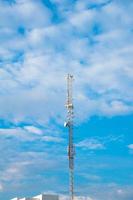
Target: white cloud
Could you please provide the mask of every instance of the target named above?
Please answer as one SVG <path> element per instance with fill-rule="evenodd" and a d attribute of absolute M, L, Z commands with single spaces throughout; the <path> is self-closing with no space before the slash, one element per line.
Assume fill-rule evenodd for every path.
<path fill-rule="evenodd" d="M 122 189 L 119 189 L 117 190 L 118 194 L 121 194 L 119 195 L 123 194 L 123 190 Z"/>
<path fill-rule="evenodd" d="M 1 173 L 1 181 L 4 182 L 8 182 L 17 180 L 18 181 L 23 178 L 23 168 L 29 165 L 31 163 L 29 162 L 22 161 L 20 162 L 19 160 L 18 164 L 16 161 L 16 163 L 12 163 L 9 165 L 8 165 L 7 169 L 6 169 L 2 172 Z"/>
<path fill-rule="evenodd" d="M 133 149 L 133 144 L 129 144 L 128 147 L 129 149 Z"/>
<path fill-rule="evenodd" d="M 53 171 L 59 171 L 62 169 L 62 165 L 59 161 L 60 157 L 53 153 L 51 154 L 47 153 L 47 149 L 45 148 L 44 152 L 34 152 L 36 151 L 30 152 L 31 151 L 16 152 L 16 151 L 15 147 L 14 149 L 12 148 L 13 149 L 9 151 L 11 152 L 10 159 L 8 156 L 8 163 L 6 159 L 4 164 L 4 157 L 1 164 L 3 167 L 3 163 L 5 167 L 3 168 L 2 169 L 0 165 L 0 170 L 1 178 L 0 176 L 1 184 L 4 185 L 4 191 L 9 193 L 10 195 L 12 190 L 15 194 L 16 191 L 22 191 L 22 188 L 27 188 L 27 181 L 32 180 L 29 184 L 32 185 L 32 192 L 35 185 L 36 185 L 34 181 L 38 182 L 38 183 L 42 182 L 46 184 L 47 182 L 48 184 L 47 176 L 47 172 L 50 172 L 51 175 L 49 175 L 50 177 L 48 178 L 52 185 L 53 180 L 52 177 Z M 56 178 L 54 178 L 54 184 L 57 184 Z M 41 181 L 42 179 L 42 175 L 40 174 L 45 173 L 43 176 L 43 181 Z M 56 153 L 58 151 L 57 147 L 56 149 Z M 8 152 L 6 152 L 6 158 Z M 62 162 L 64 158 L 62 156 Z M 13 151 L 15 148 L 15 152 L 13 152 Z"/>
<path fill-rule="evenodd" d="M 42 141 L 48 142 L 52 142 L 59 143 L 64 141 L 64 139 L 60 136 L 59 135 L 56 129 L 55 131 L 54 128 L 48 129 L 46 127 L 44 132 L 42 128 L 42 130 L 34 126 L 23 126 L 25 127 L 8 128 L 0 128 L 0 135 L 4 137 L 5 138 L 12 137 L 10 138 L 15 138 L 19 139 L 19 140 L 24 142 L 25 141 L 34 141 L 38 139 Z M 54 137 L 53 135 L 54 133 Z"/>
<path fill-rule="evenodd" d="M 0 182 L 0 192 L 4 191 L 2 190 L 4 189 L 2 184 Z"/>
<path fill-rule="evenodd" d="M 75 13 L 74 13 L 71 15 L 69 17 L 70 23 L 76 28 L 80 30 L 77 30 L 81 32 L 84 31 L 82 32 L 86 31 L 86 25 L 88 29 L 88 31 L 89 31 L 93 21 L 94 21 L 95 15 L 96 17 L 95 13 L 96 15 L 95 11 L 91 10 L 84 10 L 81 12 L 82 11 Z"/>
<path fill-rule="evenodd" d="M 118 142 L 120 143 L 124 141 L 124 136 L 122 135 L 116 135 L 118 136 L 113 135 L 109 135 L 104 137 L 99 137 L 99 136 L 88 139 L 83 140 L 76 144 L 76 146 L 84 149 L 95 150 L 106 149 L 107 145 L 111 143 Z"/>
<path fill-rule="evenodd" d="M 127 146 L 130 154 L 133 154 L 133 144 L 130 144 Z"/>
<path fill-rule="evenodd" d="M 17 138 L 18 139 L 24 141 L 31 141 L 35 140 L 35 136 L 34 136 L 30 134 L 22 128 L 18 127 L 14 128 L 0 128 L 0 135 L 6 138 L 7 137 Z"/>
<path fill-rule="evenodd" d="M 101 180 L 101 177 L 97 175 L 93 174 L 85 173 L 80 173 L 79 175 L 83 177 L 89 181 L 96 181 L 96 182 Z"/>
<path fill-rule="evenodd" d="M 59 137 L 47 136 L 43 136 L 42 139 L 43 141 L 50 142 L 58 142 L 56 143 L 61 142 L 63 141 L 63 139 Z"/>
<path fill-rule="evenodd" d="M 25 27 L 29 29 L 31 28 L 43 26 L 49 25 L 51 16 L 50 11 L 39 1 L 36 3 L 32 0 L 27 1 L 15 1 L 17 2 L 11 5 L 5 2 L 0 1 L 0 14 L 1 20 L 0 24 L 3 26 L 8 25 L 8 27 L 13 27 L 20 26 L 20 25 Z M 12 21 L 9 20 L 11 17 Z M 36 12 L 36 16 L 35 14 Z M 31 22 L 32 20 L 32 24 Z"/>
<path fill-rule="evenodd" d="M 24 129 L 31 133 L 34 133 L 40 135 L 42 134 L 42 130 L 34 126 L 25 126 Z"/>
<path fill-rule="evenodd" d="M 96 150 L 101 149 L 105 149 L 104 143 L 103 145 L 100 141 L 99 141 L 95 139 L 86 139 L 82 141 L 75 145 L 78 147 L 84 148 L 85 149 Z"/>
<path fill-rule="evenodd" d="M 99 183 L 101 184 L 92 184 L 88 186 L 87 187 L 89 191 L 90 195 L 91 197 L 92 195 L 92 199 L 99 200 L 101 199 L 106 200 L 108 196 L 108 199 L 112 200 L 116 200 L 120 199 L 125 200 L 131 200 L 132 198 L 133 193 L 132 190 L 132 186 L 121 186 L 115 183 L 103 184 Z"/>

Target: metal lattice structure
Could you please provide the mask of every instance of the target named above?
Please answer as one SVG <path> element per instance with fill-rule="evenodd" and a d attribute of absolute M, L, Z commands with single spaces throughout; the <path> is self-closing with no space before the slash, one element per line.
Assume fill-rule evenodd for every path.
<path fill-rule="evenodd" d="M 73 76 L 69 74 L 67 76 L 67 100 L 66 104 L 67 112 L 67 121 L 65 123 L 65 127 L 69 128 L 68 129 L 69 134 L 68 151 L 69 167 L 69 188 L 70 200 L 73 200 L 74 198 L 74 159 L 75 151 L 73 141 L 73 120 L 74 116 L 73 111 L 74 108 L 73 103 L 73 96 L 72 91 Z"/>

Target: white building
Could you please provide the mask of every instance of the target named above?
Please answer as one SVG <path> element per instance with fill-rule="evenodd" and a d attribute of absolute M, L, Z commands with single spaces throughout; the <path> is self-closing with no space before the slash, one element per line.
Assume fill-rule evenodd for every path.
<path fill-rule="evenodd" d="M 29 198 L 24 198 L 26 197 L 22 198 L 19 198 L 17 197 L 10 200 L 59 200 L 59 196 L 54 194 L 42 194 Z"/>
<path fill-rule="evenodd" d="M 32 199 L 39 200 L 59 200 L 59 196 L 58 195 L 46 194 L 43 194 L 36 196 Z"/>

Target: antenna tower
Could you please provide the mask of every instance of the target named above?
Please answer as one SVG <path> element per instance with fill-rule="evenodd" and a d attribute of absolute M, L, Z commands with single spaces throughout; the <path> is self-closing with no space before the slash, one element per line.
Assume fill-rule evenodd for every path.
<path fill-rule="evenodd" d="M 74 110 L 73 101 L 73 93 L 72 93 L 73 76 L 69 74 L 67 76 L 67 100 L 66 104 L 67 112 L 67 121 L 65 122 L 65 126 L 66 128 L 67 126 L 69 135 L 68 140 L 69 140 L 68 143 L 68 151 L 69 167 L 69 190 L 70 200 L 74 200 L 74 157 L 75 153 L 73 141 L 73 121 L 74 115 L 73 108 Z"/>

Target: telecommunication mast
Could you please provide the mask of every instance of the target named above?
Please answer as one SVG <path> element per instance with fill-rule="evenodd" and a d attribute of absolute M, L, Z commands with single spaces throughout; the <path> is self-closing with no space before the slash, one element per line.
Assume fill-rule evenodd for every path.
<path fill-rule="evenodd" d="M 68 128 L 68 134 L 69 132 L 68 141 L 68 151 L 69 167 L 69 190 L 70 200 L 74 200 L 74 159 L 75 151 L 73 141 L 73 121 L 74 115 L 73 108 L 74 110 L 73 101 L 73 82 L 74 78 L 73 80 L 73 75 L 69 74 L 67 76 L 67 100 L 66 104 L 67 112 L 67 120 L 64 125 Z"/>

